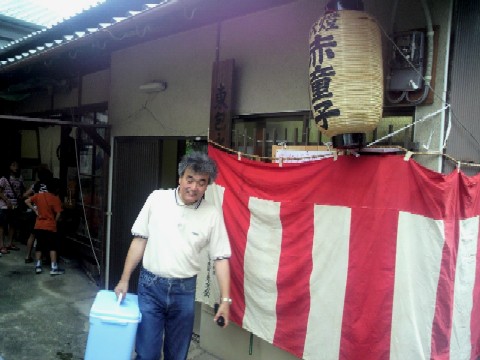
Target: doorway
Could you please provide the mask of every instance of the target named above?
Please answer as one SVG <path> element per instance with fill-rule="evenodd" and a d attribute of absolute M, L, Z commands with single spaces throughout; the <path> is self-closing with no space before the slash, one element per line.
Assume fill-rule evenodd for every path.
<path fill-rule="evenodd" d="M 123 270 L 124 262 L 132 239 L 131 228 L 140 210 L 148 196 L 153 190 L 161 188 L 166 189 L 176 187 L 178 183 L 177 166 L 182 156 L 192 150 L 207 151 L 207 143 L 205 139 L 197 139 L 166 137 L 116 137 L 114 141 L 112 182 L 111 221 L 110 244 L 106 244 L 110 250 L 107 269 L 108 273 L 107 288 L 112 289 L 116 286 Z M 128 292 L 137 292 L 139 267 L 132 275 Z"/>

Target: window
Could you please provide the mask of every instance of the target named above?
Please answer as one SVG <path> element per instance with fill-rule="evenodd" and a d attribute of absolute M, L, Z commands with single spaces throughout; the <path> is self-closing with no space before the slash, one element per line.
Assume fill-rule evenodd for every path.
<path fill-rule="evenodd" d="M 234 150 L 261 157 L 272 157 L 272 145 L 284 144 L 289 145 L 323 145 L 331 140 L 320 132 L 309 111 L 269 114 L 261 114 L 242 116 L 238 116 L 233 119 L 232 134 L 232 146 Z M 366 134 L 366 144 L 373 142 L 397 131 L 413 123 L 414 115 L 412 108 L 402 108 L 400 109 L 390 109 L 385 112 L 375 131 Z M 394 145 L 409 149 L 412 145 L 413 133 L 413 126 L 375 144 L 377 146 Z"/>
<path fill-rule="evenodd" d="M 71 209 L 77 217 L 76 226 L 68 236 L 76 245 L 77 250 L 85 257 L 93 257 L 92 244 L 96 259 L 101 259 L 104 248 L 106 212 L 108 171 L 108 154 L 106 150 L 108 135 L 108 127 L 101 125 L 108 125 L 108 115 L 106 111 L 85 111 L 78 116 L 79 123 L 93 125 L 89 127 L 79 126 L 68 136 L 68 140 L 73 142 L 76 159 L 72 159 L 67 165 L 67 197 L 70 201 Z"/>
<path fill-rule="evenodd" d="M 302 144 L 306 142 L 314 144 L 318 139 L 318 134 L 312 140 L 310 132 L 305 131 L 308 127 L 309 112 L 297 112 L 295 113 L 285 113 L 243 116 L 240 116 L 234 119 L 232 139 L 234 149 L 252 155 L 267 157 L 272 157 L 272 145 L 276 145 L 281 143 L 292 144 Z"/>

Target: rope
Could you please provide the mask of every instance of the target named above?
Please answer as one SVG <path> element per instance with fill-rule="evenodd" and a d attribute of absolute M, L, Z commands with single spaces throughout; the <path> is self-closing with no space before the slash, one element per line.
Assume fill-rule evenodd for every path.
<path fill-rule="evenodd" d="M 431 118 L 439 113 L 440 113 L 447 109 L 451 105 L 447 104 L 444 107 L 432 113 L 428 114 L 416 121 L 411 124 L 407 125 L 406 126 L 395 131 L 367 145 L 367 147 L 371 146 L 384 140 L 394 136 L 395 135 L 403 131 L 408 128 L 409 128 L 430 118 Z"/>
<path fill-rule="evenodd" d="M 480 168 L 480 164 L 478 163 L 460 161 L 449 155 L 438 151 L 417 152 L 413 152 L 400 146 L 389 145 L 381 146 L 370 146 L 373 144 L 369 144 L 368 147 L 386 149 L 384 148 L 396 149 L 400 152 L 408 153 L 408 159 L 412 156 L 441 156 L 446 159 L 453 162 L 457 168 L 461 166 L 474 167 Z M 208 138 L 208 143 L 226 152 L 236 155 L 238 159 L 245 158 L 258 161 L 263 160 L 273 162 L 280 161 L 281 158 L 273 157 L 263 157 L 256 155 L 249 154 L 238 151 L 219 144 L 209 139 Z M 316 158 L 322 159 L 327 158 L 323 155 L 317 156 L 313 155 L 306 157 L 301 157 L 289 158 L 286 160 L 298 160 L 311 161 Z M 345 155 L 347 152 L 332 149 L 332 156 L 336 159 L 337 155 Z M 354 154 L 359 154 L 356 151 Z M 278 166 L 281 166 L 280 162 Z"/>

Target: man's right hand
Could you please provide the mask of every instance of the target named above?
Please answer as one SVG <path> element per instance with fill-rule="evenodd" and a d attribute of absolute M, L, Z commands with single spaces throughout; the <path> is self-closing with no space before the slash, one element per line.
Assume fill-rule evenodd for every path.
<path fill-rule="evenodd" d="M 125 297 L 128 291 L 128 281 L 123 281 L 121 279 L 115 288 L 114 291 L 118 299 L 119 296 L 122 296 L 122 302 Z"/>
<path fill-rule="evenodd" d="M 128 286 L 131 275 L 143 257 L 147 241 L 145 239 L 138 237 L 134 237 L 128 251 L 127 256 L 122 274 L 118 283 L 114 290 L 114 291 L 117 296 L 117 300 L 121 293 L 122 299 L 124 299 L 128 291 Z"/>

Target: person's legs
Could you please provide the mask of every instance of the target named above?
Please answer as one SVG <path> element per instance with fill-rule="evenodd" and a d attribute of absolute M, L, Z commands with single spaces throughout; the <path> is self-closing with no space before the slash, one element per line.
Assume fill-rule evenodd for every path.
<path fill-rule="evenodd" d="M 14 244 L 15 238 L 18 226 L 17 222 L 18 222 L 17 216 L 14 211 L 14 210 L 9 209 L 8 212 L 8 235 L 9 241 L 7 247 L 8 250 L 16 250 L 14 251 L 21 250 L 16 246 Z"/>
<path fill-rule="evenodd" d="M 38 250 L 35 253 L 35 271 L 38 275 L 39 274 L 42 272 L 41 262 L 42 252 Z"/>
<path fill-rule="evenodd" d="M 164 360 L 185 360 L 187 357 L 193 330 L 195 308 L 194 310 L 195 299 L 196 277 L 185 279 L 173 279 L 169 294 L 169 304 L 165 329 Z"/>
<path fill-rule="evenodd" d="M 48 231 L 49 237 L 48 241 L 49 247 L 49 251 L 51 263 L 51 268 L 50 275 L 61 275 L 65 273 L 65 270 L 58 267 L 57 258 L 58 241 L 58 237 L 56 232 L 52 232 Z"/>
<path fill-rule="evenodd" d="M 8 227 L 7 214 L 7 210 L 5 209 L 0 209 L 0 253 L 3 254 L 7 254 L 9 253 L 8 249 L 6 249 L 4 241 L 5 231 Z"/>
<path fill-rule="evenodd" d="M 50 251 L 51 266 L 50 275 L 63 275 L 65 272 L 65 270 L 59 267 L 58 268 L 57 259 L 57 252 L 54 250 Z"/>
<path fill-rule="evenodd" d="M 50 253 L 50 258 L 52 266 L 52 267 L 56 267 L 57 265 L 57 254 L 55 250 L 51 250 Z"/>
<path fill-rule="evenodd" d="M 142 315 L 142 319 L 138 326 L 136 340 L 135 350 L 137 360 L 157 360 L 160 358 L 163 341 L 164 321 L 165 313 L 167 306 L 166 299 L 167 301 L 168 284 L 146 270 L 142 268 L 140 274 L 138 288 L 138 293 L 139 309 Z"/>
<path fill-rule="evenodd" d="M 35 230 L 34 233 L 37 239 L 37 245 L 35 253 L 35 270 L 36 274 L 38 274 L 42 273 L 42 253 L 43 249 L 45 246 L 45 230 Z"/>
<path fill-rule="evenodd" d="M 27 241 L 26 248 L 26 250 L 25 263 L 29 263 L 33 261 L 31 254 L 33 246 L 33 244 L 35 240 L 35 236 L 32 231 Z"/>
<path fill-rule="evenodd" d="M 9 241 L 7 247 L 8 248 L 12 246 L 14 241 L 13 236 L 14 238 L 15 229 L 11 223 L 10 222 L 8 229 L 8 237 Z"/>
<path fill-rule="evenodd" d="M 8 252 L 8 250 L 4 247 L 3 236 L 4 238 L 4 233 L 3 226 L 0 225 L 0 257 L 3 254 L 7 254 Z"/>
<path fill-rule="evenodd" d="M 29 263 L 33 261 L 32 256 L 32 250 L 35 239 L 34 230 L 34 228 L 36 220 L 36 216 L 35 212 L 31 211 L 28 215 L 28 224 L 27 224 L 30 231 L 30 234 L 27 240 L 26 246 L 26 250 L 25 263 Z"/>
<path fill-rule="evenodd" d="M 9 253 L 8 249 L 4 246 L 4 227 L 2 226 L 0 226 L 0 253 L 3 254 L 7 254 Z"/>

